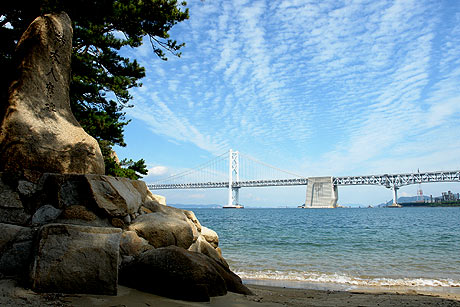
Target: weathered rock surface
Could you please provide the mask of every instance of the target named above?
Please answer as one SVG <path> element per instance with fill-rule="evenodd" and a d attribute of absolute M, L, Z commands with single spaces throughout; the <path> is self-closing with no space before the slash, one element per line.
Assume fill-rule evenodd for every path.
<path fill-rule="evenodd" d="M 32 225 L 41 225 L 55 221 L 61 213 L 63 211 L 60 209 L 58 209 L 50 205 L 44 205 L 37 210 L 32 217 Z"/>
<path fill-rule="evenodd" d="M 135 231 L 123 231 L 121 238 L 120 245 L 120 254 L 123 256 L 137 256 L 143 252 L 155 248 L 147 242 L 148 241 L 138 236 Z"/>
<path fill-rule="evenodd" d="M 92 196 L 98 207 L 106 211 L 108 215 L 113 216 L 123 217 L 138 211 L 142 203 L 146 196 L 141 194 L 139 191 L 141 186 L 140 181 L 131 180 L 126 178 L 94 175 L 86 175 Z M 145 190 L 148 190 L 144 182 Z"/>
<path fill-rule="evenodd" d="M 209 242 L 208 243 L 204 237 L 205 236 L 200 235 L 196 241 L 188 248 L 189 251 L 198 252 L 208 256 L 216 261 L 221 263 L 224 267 L 229 268 L 229 266 L 225 259 L 222 256 Z"/>
<path fill-rule="evenodd" d="M 217 233 L 211 229 L 210 229 L 206 227 L 202 226 L 201 231 L 202 236 L 204 237 L 206 241 L 210 243 L 214 248 L 216 248 L 218 247 L 219 239 Z"/>
<path fill-rule="evenodd" d="M 87 134 L 81 127 L 71 112 L 69 96 L 70 68 L 72 41 L 72 28 L 70 18 L 64 13 L 46 15 L 36 18 L 28 28 L 19 41 L 16 52 L 18 74 L 10 87 L 8 105 L 0 127 L 0 170 L 13 171 L 31 170 L 43 173 L 47 172 L 62 173 L 84 173 L 103 174 L 105 170 L 103 158 L 96 140 Z"/>
<path fill-rule="evenodd" d="M 136 218 L 132 224 L 128 228 L 128 230 L 134 231 L 141 237 L 145 239 L 156 248 L 164 247 L 173 245 L 188 249 L 193 242 L 194 237 L 191 225 L 183 219 L 180 219 L 173 215 L 168 215 L 162 212 L 154 212 L 148 214 L 142 215 Z"/>
<path fill-rule="evenodd" d="M 149 195 L 151 201 L 159 205 L 167 206 L 166 205 L 166 198 L 163 196 L 155 194 L 153 194 L 149 191 L 150 192 Z"/>
<path fill-rule="evenodd" d="M 24 207 L 21 201 L 19 194 L 7 184 L 4 182 L 2 176 L 4 175 L 0 172 L 0 223 L 7 223 L 14 224 L 23 225 L 27 223 L 31 216 L 26 212 Z"/>
<path fill-rule="evenodd" d="M 167 248 L 153 249 L 145 252 L 131 262 L 120 271 L 120 283 L 148 292 L 172 298 L 193 301 L 209 301 L 210 296 L 217 296 L 226 294 L 227 290 L 244 294 L 251 294 L 250 290 L 244 286 L 238 276 L 232 273 L 210 258 L 200 253 L 190 252 L 175 246 L 165 247 Z"/>
<path fill-rule="evenodd" d="M 33 237 L 36 229 L 20 226 L 0 223 L 0 274 L 8 276 L 24 276 L 28 275 L 30 263 L 32 256 Z"/>
<path fill-rule="evenodd" d="M 38 243 L 31 273 L 32 289 L 38 292 L 85 293 L 102 294 L 109 294 L 113 295 L 117 293 L 119 243 L 120 245 L 121 230 L 117 228 L 92 227 L 62 224 L 49 224 L 41 227 L 39 231 Z"/>

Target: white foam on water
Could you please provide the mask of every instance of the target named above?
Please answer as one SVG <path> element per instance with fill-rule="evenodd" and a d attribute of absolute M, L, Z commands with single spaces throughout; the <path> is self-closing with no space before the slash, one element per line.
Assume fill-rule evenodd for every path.
<path fill-rule="evenodd" d="M 255 272 L 235 271 L 242 279 L 251 280 L 265 280 L 288 281 L 296 281 L 314 283 L 329 284 L 329 283 L 363 287 L 448 287 L 460 287 L 460 280 L 446 279 L 412 278 L 383 278 L 361 277 L 351 276 L 344 274 L 335 273 L 331 274 L 311 272 L 279 271 L 263 271 Z"/>

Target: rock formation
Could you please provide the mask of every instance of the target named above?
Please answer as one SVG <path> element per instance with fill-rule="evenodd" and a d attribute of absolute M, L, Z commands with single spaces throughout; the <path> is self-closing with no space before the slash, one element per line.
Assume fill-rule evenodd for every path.
<path fill-rule="evenodd" d="M 246 294 L 251 293 L 230 270 L 218 247 L 219 241 L 215 232 L 201 225 L 193 212 L 156 203 L 159 196 L 151 194 L 144 182 L 100 175 L 58 174 L 44 174 L 38 178 L 31 179 L 9 173 L 0 173 L 0 276 L 18 275 L 30 281 L 33 290 L 43 292 L 86 293 L 115 294 L 118 277 L 118 267 L 121 271 L 120 281 L 138 289 L 175 298 L 195 300 L 209 300 L 209 296 L 220 295 L 230 291 Z M 171 292 L 166 291 L 166 280 L 175 290 Z M 178 288 L 181 282 L 191 287 Z M 149 276 L 154 271 L 157 277 Z M 163 286 L 153 287 L 155 283 Z M 149 284 L 138 283 L 142 280 Z"/>
<path fill-rule="evenodd" d="M 70 68 L 72 45 L 72 31 L 71 22 L 66 13 L 60 13 L 41 16 L 35 19 L 21 37 L 16 50 L 17 72 L 9 90 L 9 99 L 5 114 L 0 126 L 0 170 L 7 171 L 21 171 L 25 169 L 34 170 L 43 173 L 84 173 L 105 174 L 104 161 L 97 141 L 86 133 L 81 127 L 71 112 L 69 96 Z"/>
<path fill-rule="evenodd" d="M 14 277 L 27 281 L 33 290 L 41 292 L 116 294 L 119 274 L 123 283 L 145 291 L 180 299 L 208 301 L 210 296 L 222 295 L 230 291 L 245 294 L 251 293 L 229 268 L 218 247 L 219 239 L 215 232 L 201 225 L 193 212 L 166 206 L 165 198 L 151 193 L 144 182 L 101 175 L 104 171 L 104 164 L 97 142 L 83 131 L 71 113 L 68 97 L 72 32 L 70 20 L 65 13 L 40 16 L 30 25 L 18 44 L 19 64 L 18 76 L 10 88 L 9 104 L 0 128 L 0 210 L 0 277 Z"/>

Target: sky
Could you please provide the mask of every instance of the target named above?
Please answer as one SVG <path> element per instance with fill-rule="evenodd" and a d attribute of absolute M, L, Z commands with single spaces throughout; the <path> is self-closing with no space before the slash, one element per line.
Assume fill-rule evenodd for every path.
<path fill-rule="evenodd" d="M 332 1 L 192 0 L 187 3 L 191 18 L 173 27 L 170 37 L 186 44 L 179 59 L 170 54 L 167 62 L 155 56 L 148 42 L 136 49 L 123 49 L 123 55 L 135 58 L 146 68 L 146 77 L 142 80 L 143 86 L 132 91 L 134 108 L 127 109 L 127 118 L 132 120 L 125 132 L 126 148 L 115 148 L 120 158 L 145 159 L 150 173 L 143 179 L 148 183 L 204 163 L 232 149 L 251 156 L 263 162 L 306 177 L 359 175 L 460 169 L 460 0 L 414 1 Z M 246 188 L 240 190 L 240 202 L 247 206 L 284 206 L 301 205 L 305 200 L 306 187 L 287 188 Z M 169 204 L 226 204 L 226 190 L 161 190 L 154 193 L 165 195 Z M 339 187 L 339 204 L 378 204 L 392 199 L 392 191 L 381 187 Z M 424 195 L 438 195 L 447 190 L 460 192 L 460 183 L 422 184 Z M 400 189 L 399 196 L 415 195 L 419 186 L 414 185 Z"/>

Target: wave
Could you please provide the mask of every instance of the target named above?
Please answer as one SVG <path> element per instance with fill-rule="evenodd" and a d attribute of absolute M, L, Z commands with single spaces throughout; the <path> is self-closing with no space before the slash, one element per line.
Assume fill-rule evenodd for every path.
<path fill-rule="evenodd" d="M 331 283 L 336 284 L 357 286 L 368 287 L 366 286 L 379 287 L 450 287 L 460 287 L 460 280 L 446 279 L 414 278 L 386 278 L 358 277 L 335 273 L 331 274 L 311 272 L 279 271 L 261 271 L 255 272 L 235 271 L 242 279 L 287 281 L 299 281 L 303 282 L 327 284 Z"/>

